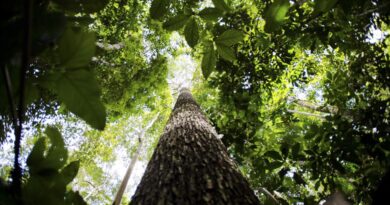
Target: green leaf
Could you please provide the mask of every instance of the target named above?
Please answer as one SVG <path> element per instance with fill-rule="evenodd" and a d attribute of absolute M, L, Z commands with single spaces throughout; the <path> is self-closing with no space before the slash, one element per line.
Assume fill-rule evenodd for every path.
<path fill-rule="evenodd" d="M 271 151 L 267 151 L 264 155 L 264 156 L 269 157 L 275 160 L 281 160 L 283 159 L 279 152 L 272 150 Z"/>
<path fill-rule="evenodd" d="M 219 44 L 227 46 L 231 46 L 238 43 L 239 42 L 243 40 L 244 34 L 240 31 L 233 29 L 229 30 L 228 30 L 223 33 L 215 40 L 217 44 Z"/>
<path fill-rule="evenodd" d="M 224 59 L 232 62 L 237 59 L 236 58 L 233 50 L 233 49 L 227 46 L 223 45 L 221 45 L 217 44 L 217 50 L 219 55 Z"/>
<path fill-rule="evenodd" d="M 223 13 L 220 9 L 209 7 L 208 7 L 199 12 L 199 16 L 205 20 L 208 21 L 217 21 L 219 17 L 220 17 L 224 14 Z"/>
<path fill-rule="evenodd" d="M 81 29 L 76 29 L 68 27 L 64 33 L 64 34 L 60 40 L 58 49 L 61 65 L 63 67 L 67 69 L 77 68 L 84 67 L 88 65 L 95 53 L 95 44 L 96 38 L 94 33 L 86 32 Z"/>
<path fill-rule="evenodd" d="M 287 156 L 289 152 L 289 144 L 288 144 L 284 142 L 284 144 L 283 142 L 280 148 L 280 150 L 283 156 L 286 157 L 287 157 Z"/>
<path fill-rule="evenodd" d="M 204 52 L 202 60 L 201 65 L 203 76 L 207 79 L 211 73 L 215 68 L 216 64 L 216 56 L 214 47 L 212 43 L 213 42 L 208 42 L 204 48 Z"/>
<path fill-rule="evenodd" d="M 45 133 L 49 138 L 50 139 L 53 146 L 60 147 L 64 147 L 65 145 L 60 132 L 59 132 L 57 128 L 49 126 L 45 129 Z"/>
<path fill-rule="evenodd" d="M 333 8 L 338 1 L 339 0 L 317 0 L 315 1 L 314 12 L 316 14 L 321 12 L 325 12 L 324 13 L 328 11 Z"/>
<path fill-rule="evenodd" d="M 162 18 L 168 11 L 169 4 L 169 0 L 153 0 L 153 1 L 150 8 L 150 14 L 151 18 L 156 20 Z"/>
<path fill-rule="evenodd" d="M 292 153 L 291 153 L 294 160 L 295 158 L 295 160 L 299 158 L 300 146 L 299 142 L 298 144 L 297 142 L 292 148 Z"/>
<path fill-rule="evenodd" d="M 212 0 L 213 3 L 216 8 L 221 10 L 224 11 L 229 11 L 231 10 L 229 6 L 226 4 L 225 0 Z"/>
<path fill-rule="evenodd" d="M 163 24 L 163 28 L 170 31 L 178 30 L 182 28 L 187 22 L 190 16 L 188 15 L 180 14 L 176 16 L 171 18 Z"/>
<path fill-rule="evenodd" d="M 57 128 L 53 127 L 47 127 L 45 131 L 45 133 L 49 138 L 51 142 L 51 145 L 46 157 L 45 164 L 45 168 L 47 168 L 57 170 L 61 168 L 66 162 L 68 157 L 64 142 L 60 132 L 59 132 Z"/>
<path fill-rule="evenodd" d="M 304 180 L 301 176 L 300 174 L 299 176 L 299 174 L 295 172 L 293 176 L 294 181 L 298 184 L 306 184 Z"/>
<path fill-rule="evenodd" d="M 279 30 L 281 26 L 284 22 L 286 19 L 286 15 L 289 9 L 290 5 L 290 4 L 289 0 L 276 0 L 266 9 L 265 14 L 265 20 L 266 22 L 265 27 L 265 31 L 267 32 L 271 32 Z"/>
<path fill-rule="evenodd" d="M 340 162 L 333 158 L 331 159 L 331 163 L 335 169 L 339 171 L 341 174 L 345 174 L 346 172 L 345 168 L 343 166 Z"/>
<path fill-rule="evenodd" d="M 80 161 L 74 161 L 70 163 L 65 167 L 63 168 L 61 172 L 62 178 L 64 180 L 65 184 L 69 184 L 76 176 L 78 172 L 80 163 L 78 162 Z"/>
<path fill-rule="evenodd" d="M 80 70 L 69 71 L 61 74 L 58 78 L 55 88 L 55 92 L 57 93 L 58 97 L 67 107 L 70 111 L 78 116 L 84 120 L 95 129 L 103 130 L 105 126 L 106 120 L 106 115 L 105 108 L 100 99 L 100 90 L 98 85 L 95 79 L 93 74 L 89 71 L 80 69 Z"/>
<path fill-rule="evenodd" d="M 191 18 L 187 23 L 185 27 L 184 33 L 185 37 L 185 38 L 187 42 L 190 47 L 194 48 L 198 42 L 199 38 L 198 24 L 194 18 Z"/>
<path fill-rule="evenodd" d="M 270 163 L 269 163 L 267 167 L 268 170 L 273 170 L 278 168 L 282 166 L 283 164 L 283 162 L 281 161 L 274 161 Z"/>
<path fill-rule="evenodd" d="M 87 204 L 79 193 L 80 192 L 75 192 L 71 191 L 67 193 L 65 198 L 66 202 L 66 204 L 79 205 L 87 205 Z"/>
<path fill-rule="evenodd" d="M 30 173 L 32 173 L 38 171 L 39 171 L 42 161 L 43 163 L 44 157 L 44 152 L 46 148 L 45 140 L 44 138 L 40 138 L 35 142 L 34 146 L 27 159 L 27 165 L 29 168 Z"/>

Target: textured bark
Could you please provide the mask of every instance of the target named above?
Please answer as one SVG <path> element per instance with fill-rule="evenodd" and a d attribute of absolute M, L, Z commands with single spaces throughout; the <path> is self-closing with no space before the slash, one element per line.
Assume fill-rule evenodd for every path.
<path fill-rule="evenodd" d="M 130 205 L 163 205 L 167 204 L 180 205 L 203 205 L 201 204 L 246 205 L 259 204 L 259 200 L 249 186 L 249 184 L 239 171 L 233 161 L 228 156 L 226 149 L 222 143 L 217 137 L 217 133 L 200 110 L 200 109 L 188 90 L 183 90 L 179 96 L 168 122 L 151 159 L 147 167 L 144 175 L 131 201 Z"/>

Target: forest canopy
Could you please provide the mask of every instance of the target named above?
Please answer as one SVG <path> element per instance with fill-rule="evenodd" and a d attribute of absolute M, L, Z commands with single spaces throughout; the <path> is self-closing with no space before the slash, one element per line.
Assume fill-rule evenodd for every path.
<path fill-rule="evenodd" d="M 140 148 L 139 165 L 143 171 L 168 120 L 180 88 L 188 87 L 204 113 L 215 128 L 226 148 L 262 204 L 316 204 L 323 203 L 339 192 L 350 204 L 376 204 L 386 188 L 382 187 L 389 178 L 390 155 L 390 2 L 382 0 L 144 0 L 68 0 L 17 0 L 1 3 L 0 12 L 0 70 L 0 204 L 112 204 L 120 183 L 131 157 Z M 140 177 L 136 175 L 122 200 L 122 204 L 128 204 Z"/>

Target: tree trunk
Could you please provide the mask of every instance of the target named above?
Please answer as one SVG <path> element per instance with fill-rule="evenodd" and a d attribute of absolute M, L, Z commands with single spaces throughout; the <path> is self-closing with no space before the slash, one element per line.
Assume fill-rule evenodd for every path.
<path fill-rule="evenodd" d="M 163 205 L 167 204 L 178 205 L 200 205 L 205 204 L 222 205 L 233 204 L 242 205 L 259 204 L 259 200 L 249 186 L 248 182 L 241 174 L 232 160 L 228 156 L 226 149 L 222 143 L 217 137 L 217 133 L 205 117 L 187 89 L 183 89 L 180 94 L 168 122 L 150 161 L 147 167 L 144 175 L 130 203 L 132 205 Z"/>
<path fill-rule="evenodd" d="M 121 201 L 128 182 L 131 176 L 131 175 L 136 163 L 142 148 L 144 140 L 144 137 L 146 133 L 154 124 L 157 120 L 159 116 L 159 113 L 157 113 L 155 117 L 152 120 L 141 132 L 138 137 L 139 143 L 131 159 L 131 162 L 122 181 L 119 189 L 116 195 L 114 200 L 113 205 L 119 205 Z"/>

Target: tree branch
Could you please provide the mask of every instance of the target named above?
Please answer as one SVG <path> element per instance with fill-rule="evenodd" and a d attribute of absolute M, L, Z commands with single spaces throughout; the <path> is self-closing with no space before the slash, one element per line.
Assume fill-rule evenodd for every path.
<path fill-rule="evenodd" d="M 309 116 L 318 117 L 324 119 L 326 119 L 324 118 L 330 114 L 324 114 L 320 115 L 322 114 L 317 114 L 306 112 L 294 110 L 287 109 L 287 112 L 299 114 Z"/>
<path fill-rule="evenodd" d="M 278 200 L 265 188 L 264 187 L 260 187 L 259 190 L 260 191 L 266 195 L 273 200 L 276 204 L 280 204 Z"/>

